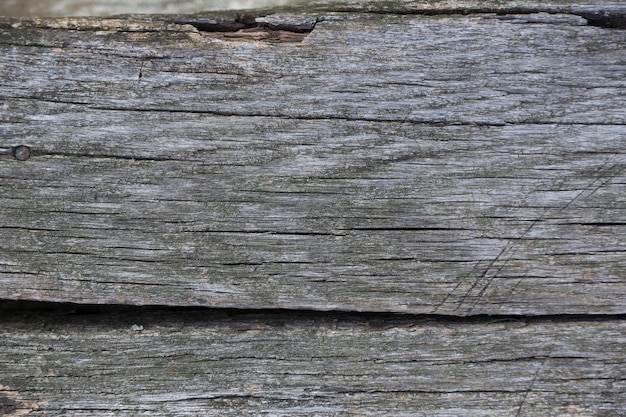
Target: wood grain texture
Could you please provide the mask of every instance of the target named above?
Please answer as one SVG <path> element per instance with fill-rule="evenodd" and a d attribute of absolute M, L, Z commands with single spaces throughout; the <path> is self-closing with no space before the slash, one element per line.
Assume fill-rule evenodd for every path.
<path fill-rule="evenodd" d="M 319 315 L 298 316 L 189 312 L 147 312 L 77 315 L 28 315 L 24 313 L 5 313 L 0 326 L 0 409 L 7 415 L 49 416 L 72 415 L 122 416 L 127 415 L 161 416 L 212 415 L 335 416 L 353 415 L 368 416 L 614 416 L 623 415 L 626 389 L 623 368 L 626 340 L 626 324 L 623 320 L 595 321 L 510 320 L 487 322 L 463 321 L 436 322 L 414 318 Z"/>
<path fill-rule="evenodd" d="M 219 40 L 189 24 L 176 24 L 173 17 L 113 19 L 3 20 L 0 38 L 1 139 L 5 153 L 21 143 L 33 148 L 28 162 L 0 158 L 0 298 L 92 303 L 192 305 L 249 308 L 279 308 L 455 314 L 617 314 L 626 312 L 626 172 L 625 97 L 626 31 L 588 26 L 582 16 L 570 14 L 416 16 L 400 14 L 313 12 L 296 15 L 285 13 L 262 18 L 293 22 L 316 21 L 315 29 L 300 42 L 275 43 Z"/>

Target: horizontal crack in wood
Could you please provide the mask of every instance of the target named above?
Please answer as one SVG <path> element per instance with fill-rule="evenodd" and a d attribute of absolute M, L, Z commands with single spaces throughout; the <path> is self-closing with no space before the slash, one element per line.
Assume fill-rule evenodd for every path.
<path fill-rule="evenodd" d="M 363 311 L 322 310 L 280 308 L 268 309 L 224 308 L 212 308 L 193 306 L 155 305 L 101 304 L 79 304 L 75 303 L 0 299 L 0 312 L 6 314 L 47 313 L 40 319 L 44 320 L 51 315 L 90 315 L 96 322 L 100 316 L 104 321 L 113 314 L 133 316 L 139 319 L 162 315 L 174 317 L 186 317 L 200 319 L 206 318 L 212 320 L 216 317 L 227 317 L 233 320 L 243 320 L 259 318 L 263 320 L 285 322 L 305 320 L 325 325 L 340 322 L 365 323 L 370 327 L 386 328 L 390 326 L 412 325 L 418 323 L 455 323 L 471 325 L 476 324 L 508 322 L 523 325 L 542 323 L 565 323 L 626 321 L 626 314 L 561 314 L 531 315 L 492 315 L 482 314 L 466 316 L 459 316 L 440 314 L 415 314 Z"/>

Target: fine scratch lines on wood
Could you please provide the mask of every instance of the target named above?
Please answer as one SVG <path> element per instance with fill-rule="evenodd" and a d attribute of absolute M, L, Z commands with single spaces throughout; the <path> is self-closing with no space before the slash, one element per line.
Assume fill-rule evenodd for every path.
<path fill-rule="evenodd" d="M 539 218 L 533 220 L 520 236 L 512 240 L 508 240 L 505 246 L 491 262 L 487 266 L 479 277 L 475 279 L 472 285 L 460 299 L 454 311 L 458 313 L 461 308 L 465 303 L 466 300 L 477 286 L 482 283 L 481 288 L 477 295 L 475 296 L 471 306 L 467 307 L 467 312 L 472 315 L 476 306 L 482 298 L 488 288 L 490 287 L 493 280 L 502 270 L 512 258 L 515 254 L 518 248 L 518 244 L 531 230 L 534 226 L 544 218 L 548 210 L 545 210 Z M 465 281 L 471 277 L 476 268 L 473 268 L 458 284 Z M 495 271 L 491 272 L 495 265 L 500 262 L 500 264 Z M 481 306 L 478 314 L 483 310 L 483 306 Z M 476 267 L 480 264 L 479 262 L 474 266 Z"/>
<path fill-rule="evenodd" d="M 538 378 L 539 374 L 543 368 L 546 362 L 547 358 L 542 358 L 544 359 L 539 363 L 531 381 L 528 387 L 525 391 L 517 411 L 515 417 L 520 417 L 524 406 L 526 404 L 529 395 L 532 391 Z"/>
<path fill-rule="evenodd" d="M 472 315 L 476 306 L 482 298 L 488 288 L 490 287 L 493 280 L 503 269 L 513 257 L 516 253 L 519 247 L 519 243 L 525 238 L 534 227 L 537 224 L 545 218 L 549 210 L 544 210 L 541 216 L 531 222 L 526 230 L 518 237 L 513 240 L 509 240 L 505 247 L 491 263 L 487 267 L 481 276 L 478 278 L 459 304 L 458 308 L 462 305 L 464 300 L 467 296 L 480 282 L 484 281 L 489 273 L 489 276 L 471 305 L 468 310 Z M 492 273 L 489 272 L 498 261 L 502 261 L 496 270 Z M 475 314 L 480 314 L 483 310 L 485 306 L 480 306 L 479 311 Z M 521 278 L 518 283 L 522 281 Z M 518 286 L 516 285 L 514 289 Z"/>
<path fill-rule="evenodd" d="M 626 166 L 626 160 L 619 159 L 619 157 L 613 156 L 614 157 L 609 157 L 602 167 L 599 168 L 597 173 L 593 180 L 572 199 L 565 204 L 558 212 L 559 213 L 568 208 L 569 206 L 578 201 L 589 197 L 595 193 L 601 188 L 605 186 L 622 172 Z"/>
<path fill-rule="evenodd" d="M 595 193 L 601 188 L 605 186 L 624 171 L 624 160 L 620 159 L 617 157 L 610 157 L 598 171 L 598 173 L 590 183 L 557 211 L 556 214 L 563 212 L 565 210 L 575 202 L 589 197 Z M 510 290 L 504 301 L 504 303 L 508 302 L 510 298 L 515 292 L 523 280 L 522 276 Z M 550 210 L 545 210 L 541 217 L 532 223 L 531 225 L 524 234 L 525 235 L 539 222 L 545 220 Z"/>
<path fill-rule="evenodd" d="M 454 311 L 457 314 L 463 305 L 464 307 L 465 301 L 479 284 L 481 284 L 481 289 L 476 296 L 473 296 L 474 299 L 470 307 L 465 308 L 471 315 L 473 309 L 480 300 L 488 287 L 490 286 L 493 279 L 501 270 L 514 253 L 514 244 L 512 241 L 508 241 L 505 246 L 491 262 L 487 266 L 479 277 L 475 279 L 473 283 L 461 298 L 458 303 Z M 502 259 L 506 252 L 510 253 L 499 268 L 491 274 L 490 272 L 495 264 Z M 460 282 L 462 282 L 469 278 L 474 270 L 473 268 L 468 275 Z"/>
<path fill-rule="evenodd" d="M 494 280 L 498 276 L 520 249 L 520 244 L 537 225 L 550 219 L 561 213 L 574 204 L 588 198 L 621 174 L 625 166 L 624 161 L 617 156 L 611 156 L 606 161 L 597 171 L 590 182 L 557 210 L 545 209 L 539 217 L 531 221 L 528 227 L 517 237 L 508 241 L 504 247 L 493 260 L 489 262 L 481 275 L 476 278 L 470 287 L 459 300 L 454 310 L 455 314 L 459 313 L 468 298 L 472 297 L 471 305 L 466 308 L 468 314 L 482 314 L 487 304 L 478 305 Z M 455 288 L 445 297 L 436 310 L 445 305 L 450 296 L 455 293 L 462 283 L 469 279 L 480 264 L 479 260 L 466 276 L 458 282 Z M 503 302 L 506 305 L 525 277 L 520 277 L 510 289 Z M 549 188 L 558 190 L 562 190 L 568 179 L 561 179 L 558 186 Z M 472 296 L 472 292 L 480 285 L 480 289 L 476 295 Z M 475 311 L 477 304 L 479 308 Z"/>

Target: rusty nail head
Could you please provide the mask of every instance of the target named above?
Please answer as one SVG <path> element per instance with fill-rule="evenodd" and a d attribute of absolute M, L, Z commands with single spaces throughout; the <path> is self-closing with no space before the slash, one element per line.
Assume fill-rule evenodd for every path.
<path fill-rule="evenodd" d="M 14 156 L 17 160 L 21 161 L 25 161 L 29 159 L 31 154 L 31 151 L 29 147 L 24 145 L 18 145 L 14 150 Z"/>

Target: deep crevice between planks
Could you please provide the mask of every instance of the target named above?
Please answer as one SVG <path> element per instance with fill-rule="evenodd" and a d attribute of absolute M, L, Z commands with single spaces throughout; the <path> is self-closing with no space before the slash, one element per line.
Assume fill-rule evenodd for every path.
<path fill-rule="evenodd" d="M 414 323 L 432 323 L 436 324 L 457 323 L 470 325 L 500 322 L 515 322 L 527 324 L 549 322 L 592 322 L 621 321 L 626 320 L 626 314 L 563 314 L 541 315 L 481 315 L 460 316 L 433 314 L 415 314 L 380 312 L 341 311 L 337 310 L 326 311 L 299 309 L 246 309 L 185 306 L 149 305 L 84 304 L 57 302 L 0 299 L 0 318 L 24 314 L 49 318 L 78 317 L 91 318 L 98 321 L 114 315 L 119 316 L 134 317 L 145 320 L 155 316 L 191 319 L 199 321 L 209 321 L 217 319 L 242 320 L 254 320 L 258 319 L 285 324 L 306 320 L 321 323 L 361 323 L 374 328 Z"/>
<path fill-rule="evenodd" d="M 589 12 L 587 13 L 581 13 L 580 16 L 586 19 L 589 26 L 593 26 L 605 28 L 620 29 L 626 29 L 626 14 L 611 13 L 605 14 L 601 12 Z"/>
<path fill-rule="evenodd" d="M 626 29 L 626 13 L 615 11 L 591 10 L 593 11 L 576 11 L 565 13 L 585 19 L 587 26 L 589 26 L 612 29 Z M 518 23 L 549 23 L 562 24 L 557 18 L 552 22 L 548 19 L 538 19 L 531 17 L 534 15 L 547 14 L 548 16 L 558 14 L 541 10 L 533 11 L 524 11 L 517 13 L 515 9 L 508 11 L 498 11 L 495 15 L 502 16 L 523 16 Z M 526 19 L 523 18 L 525 15 Z"/>

